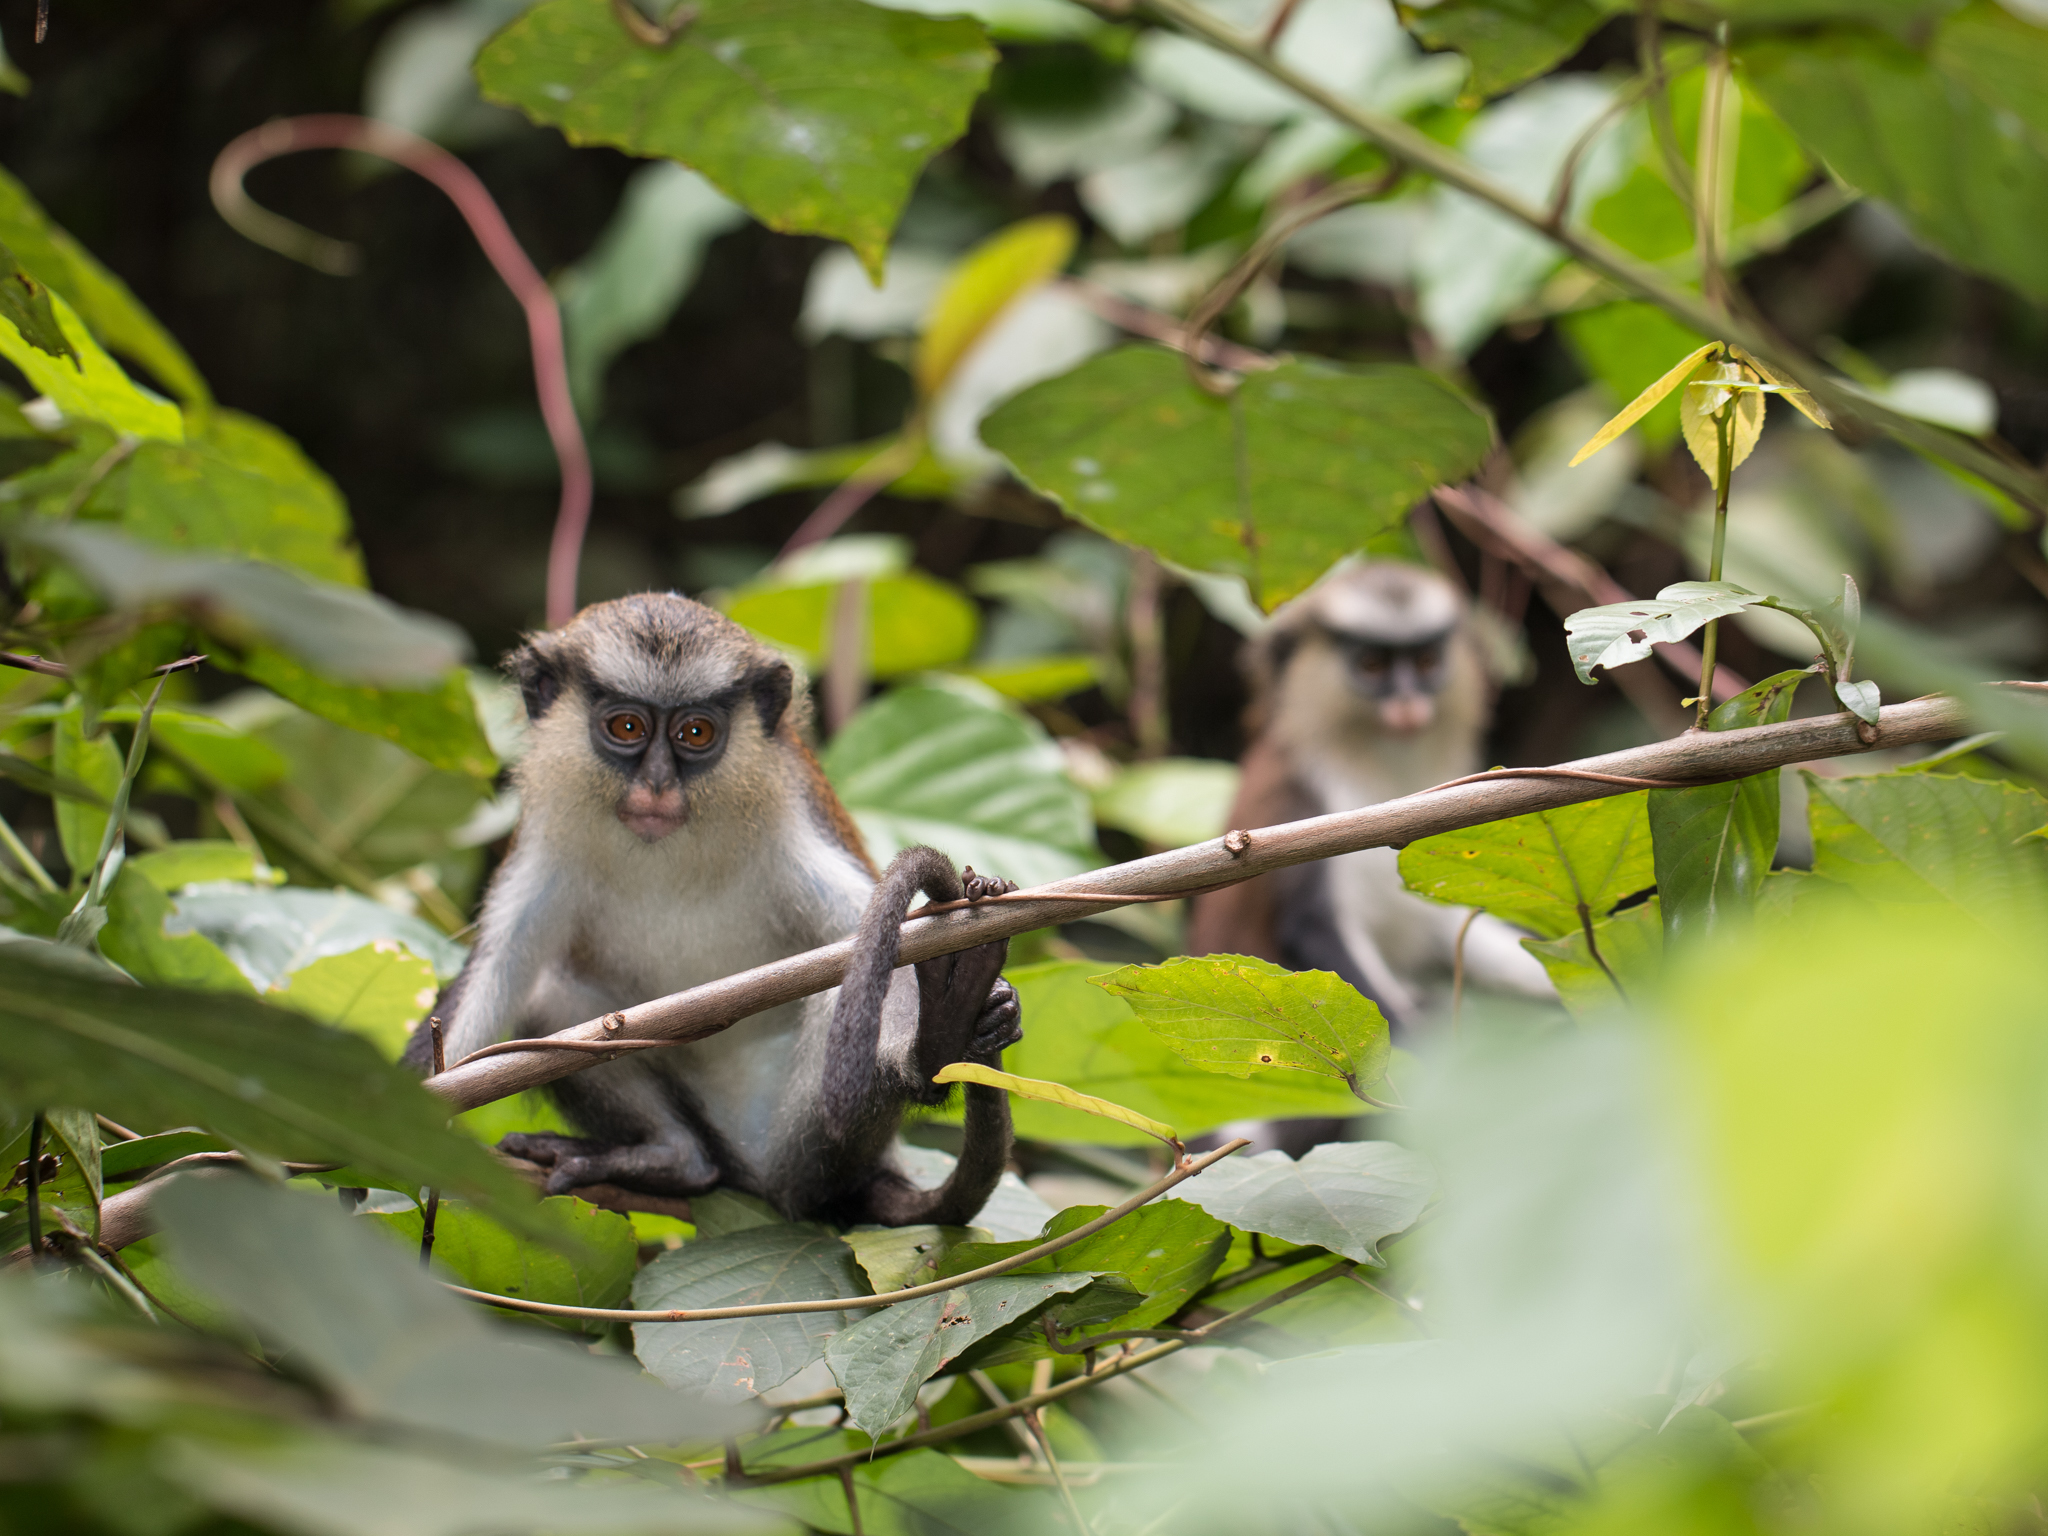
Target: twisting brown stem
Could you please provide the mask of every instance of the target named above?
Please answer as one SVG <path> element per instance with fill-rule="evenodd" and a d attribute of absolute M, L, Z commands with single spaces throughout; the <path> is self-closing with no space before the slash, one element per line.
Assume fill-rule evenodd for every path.
<path fill-rule="evenodd" d="M 487 189 L 465 163 L 437 145 L 385 123 L 348 114 L 321 114 L 274 120 L 235 138 L 217 156 L 210 178 L 211 199 L 225 220 L 250 239 L 334 275 L 349 275 L 360 265 L 357 248 L 310 231 L 254 204 L 242 184 L 250 169 L 280 156 L 312 149 L 349 149 L 391 160 L 432 182 L 454 203 L 497 273 L 525 312 L 540 407 L 560 470 L 561 494 L 549 555 L 545 612 L 549 626 L 565 625 L 576 611 L 577 570 L 591 508 L 593 484 L 588 452 L 569 388 L 561 317 L 552 289 L 530 261 Z"/>

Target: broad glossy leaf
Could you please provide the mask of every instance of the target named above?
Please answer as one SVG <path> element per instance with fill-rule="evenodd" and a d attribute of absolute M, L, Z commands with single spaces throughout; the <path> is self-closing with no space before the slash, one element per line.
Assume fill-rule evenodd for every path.
<path fill-rule="evenodd" d="M 85 735 L 82 707 L 74 702 L 53 723 L 51 767 L 58 776 L 85 787 L 110 806 L 123 773 L 123 755 L 112 734 L 103 730 L 96 736 Z M 53 807 L 61 848 L 78 884 L 91 867 L 102 840 L 110 811 L 69 797 L 56 799 Z"/>
<path fill-rule="evenodd" d="M 1583 930 L 1575 929 L 1556 938 L 1524 940 L 1524 946 L 1541 961 L 1565 1008 L 1580 1018 L 1612 1008 L 1620 999 L 1615 983 L 1626 989 L 1631 1000 L 1652 986 L 1661 971 L 1665 934 L 1658 897 L 1654 896 L 1592 924 L 1600 957 L 1614 973 L 1613 982 L 1594 959 Z M 1771 882 L 1780 877 L 1773 874 L 1760 895 L 1760 911 Z"/>
<path fill-rule="evenodd" d="M 974 345 L 1016 298 L 1059 272 L 1073 252 L 1076 231 L 1072 221 L 1061 215 L 1041 215 L 1007 227 L 968 252 L 950 275 L 926 321 L 913 372 L 920 395 L 928 400 L 936 395 Z"/>
<path fill-rule="evenodd" d="M 724 1429 L 734 1421 L 696 1398 L 647 1383 L 626 1361 L 599 1359 L 536 1335 L 508 1333 L 441 1288 L 416 1261 L 367 1222 L 342 1214 L 332 1202 L 246 1180 L 177 1180 L 157 1198 L 172 1261 L 357 1413 L 378 1420 L 492 1443 L 535 1448 L 571 1439 L 671 1441 Z"/>
<path fill-rule="evenodd" d="M 629 1290 L 637 1267 L 638 1241 L 628 1217 L 565 1195 L 541 1200 L 534 1221 L 549 1231 L 554 1240 L 545 1244 L 517 1234 L 460 1201 L 442 1200 L 437 1212 L 432 1260 L 468 1288 L 540 1302 L 602 1308 L 619 1306 Z M 401 1239 L 400 1251 L 419 1254 L 424 1212 L 415 1209 L 370 1217 Z M 574 1331 L 607 1331 L 610 1323 L 563 1318 L 543 1320 Z"/>
<path fill-rule="evenodd" d="M 354 1162 L 383 1171 L 398 1187 L 436 1185 L 476 1200 L 502 1219 L 521 1225 L 531 1202 L 520 1185 L 473 1142 L 446 1129 L 447 1106 L 409 1074 L 382 1061 L 365 1041 L 247 997 L 135 986 L 113 977 L 101 980 L 45 955 L 42 945 L 0 945 L 0 1053 L 9 1063 L 0 1093 L 13 1106 L 83 1102 L 121 1123 L 138 1127 L 197 1124 L 271 1156 L 293 1160 Z"/>
<path fill-rule="evenodd" d="M 1248 376 L 1229 400 L 1214 399 L 1189 381 L 1180 354 L 1135 345 L 1105 354 L 1007 401 L 983 423 L 982 434 L 1034 486 L 1059 500 L 1070 514 L 1120 541 L 1140 544 L 1181 565 L 1245 575 L 1257 600 L 1269 610 L 1307 586 L 1336 560 L 1389 529 L 1435 484 L 1459 479 L 1474 469 L 1491 444 L 1491 427 L 1484 413 L 1439 376 L 1403 364 L 1348 368 L 1304 359 Z"/>
<path fill-rule="evenodd" d="M 169 932 L 166 926 L 178 917 L 171 899 L 137 861 L 126 862 L 111 888 L 107 923 L 97 936 L 101 952 L 146 986 L 179 987 L 253 995 L 253 988 L 231 958 L 207 937 L 190 931 Z"/>
<path fill-rule="evenodd" d="M 1171 849 L 1222 835 L 1238 787 L 1239 772 L 1235 764 L 1206 759 L 1165 757 L 1125 768 L 1111 783 L 1093 794 L 1093 805 L 1098 822 L 1133 833 L 1150 843 Z"/>
<path fill-rule="evenodd" d="M 867 654 L 865 667 L 871 676 L 884 679 L 951 666 L 964 660 L 972 650 L 979 630 L 979 615 L 973 604 L 957 589 L 921 571 L 906 571 L 881 577 L 865 585 Z M 786 585 L 771 578 L 733 594 L 723 605 L 729 617 L 773 642 L 804 653 L 815 664 L 830 655 L 834 610 L 842 588 L 835 584 Z"/>
<path fill-rule="evenodd" d="M 940 1266 L 950 1250 L 964 1243 L 985 1243 L 991 1240 L 984 1228 L 925 1225 L 895 1228 L 879 1227 L 857 1228 L 844 1234 L 844 1241 L 852 1249 L 876 1294 L 918 1286 L 940 1277 Z"/>
<path fill-rule="evenodd" d="M 1083 654 L 1060 654 L 1019 660 L 987 662 L 961 668 L 962 673 L 1004 697 L 1026 703 L 1056 701 L 1087 689 L 1102 680 L 1102 667 L 1094 656 Z"/>
<path fill-rule="evenodd" d="M 85 323 L 60 295 L 50 294 L 56 320 L 74 356 L 56 357 L 24 337 L 8 317 L 0 314 L 0 353 L 18 368 L 35 390 L 50 400 L 68 420 L 98 422 L 121 434 L 176 443 L 184 438 L 184 424 L 177 405 L 135 385 L 92 336 Z"/>
<path fill-rule="evenodd" d="M 1471 99 L 1490 99 L 1546 72 L 1576 51 L 1591 31 L 1606 19 L 1607 9 L 1588 0 L 1446 0 L 1424 8 L 1401 7 L 1406 25 L 1428 48 L 1456 50 L 1472 64 L 1464 94 Z"/>
<path fill-rule="evenodd" d="M 864 707 L 829 744 L 820 759 L 836 790 L 859 824 L 878 863 L 909 843 L 929 843 L 962 864 L 1027 885 L 1072 875 L 1094 864 L 1092 819 L 1085 794 L 1066 774 L 1063 756 L 1036 721 L 960 688 L 906 687 L 887 693 Z"/>
<path fill-rule="evenodd" d="M 1439 902 L 1479 907 L 1540 937 L 1549 938 L 1579 930 L 1583 912 L 1595 920 L 1608 914 L 1621 900 L 1654 884 L 1654 864 L 1645 792 L 1640 791 L 1419 839 L 1402 850 L 1398 866 L 1409 889 Z"/>
<path fill-rule="evenodd" d="M 1122 999 L 1182 1057 L 1205 1069 L 1243 1078 L 1271 1068 L 1337 1078 L 1360 1094 L 1383 1077 L 1390 1049 L 1387 1023 L 1376 1004 L 1331 972 L 1290 970 L 1266 961 L 1232 954 L 1180 958 L 1155 966 L 1127 966 L 1096 982 Z"/>
<path fill-rule="evenodd" d="M 1657 644 L 1684 639 L 1710 621 L 1739 613 L 1756 601 L 1758 595 L 1729 582 L 1688 581 L 1665 587 L 1655 597 L 1579 610 L 1564 620 L 1573 663 L 1581 681 L 1591 685 L 1594 667 L 1615 668 L 1648 658 Z"/>
<path fill-rule="evenodd" d="M 1055 1296 L 1068 1294 L 1093 1284 L 1094 1274 L 1068 1272 L 1046 1275 L 1003 1274 L 916 1301 L 879 1309 L 831 1338 L 824 1357 L 844 1392 L 851 1422 L 869 1434 L 878 1434 L 912 1407 L 919 1387 L 979 1340 L 1028 1316 Z"/>
<path fill-rule="evenodd" d="M 640 1272 L 633 1285 L 634 1306 L 643 1309 L 691 1309 L 858 1296 L 869 1293 L 852 1251 L 837 1236 L 819 1226 L 774 1223 L 696 1240 L 657 1257 Z M 824 1355 L 834 1335 L 854 1324 L 864 1313 L 836 1312 L 799 1313 L 696 1323 L 636 1323 L 636 1353 L 646 1368 L 670 1387 L 728 1403 L 770 1390 Z"/>
<path fill-rule="evenodd" d="M 291 656 L 274 649 L 258 646 L 239 659 L 215 657 L 215 662 L 244 675 L 303 708 L 337 724 L 395 743 L 433 766 L 479 778 L 489 778 L 499 767 L 476 711 L 467 674 L 457 669 L 447 673 L 436 687 L 420 690 L 386 689 L 350 684 L 322 677 Z"/>
<path fill-rule="evenodd" d="M 322 957 L 299 969 L 271 987 L 268 995 L 281 1005 L 371 1040 L 388 1060 L 397 1060 L 417 1023 L 432 1009 L 440 988 L 432 963 L 392 940 L 377 940 L 347 953 Z"/>
<path fill-rule="evenodd" d="M 1277 1237 L 1289 1242 L 1323 1247 L 1369 1265 L 1384 1265 L 1376 1244 L 1413 1224 L 1434 1196 L 1438 1179 L 1433 1166 L 1420 1154 L 1388 1142 L 1336 1142 L 1314 1147 L 1297 1162 L 1278 1150 L 1226 1159 L 1176 1189 L 1176 1196 L 1241 1229 Z"/>
<path fill-rule="evenodd" d="M 145 367 L 162 385 L 188 404 L 206 404 L 210 393 L 181 347 L 133 296 L 124 283 L 53 222 L 13 175 L 0 169 L 0 236 L 22 267 L 43 284 L 65 298 L 106 347 Z"/>
<path fill-rule="evenodd" d="M 1747 778 L 1699 788 L 1649 791 L 1648 807 L 1656 877 L 1666 938 L 1679 940 L 1710 932 L 1729 918 L 1750 912 L 1775 857 L 1779 833 L 1779 773 L 1774 770 Z M 1787 720 L 1799 684 L 1813 675 L 1808 668 L 1778 673 L 1713 709 L 1706 724 L 1710 731 L 1733 730 Z"/>
<path fill-rule="evenodd" d="M 1943 25 L 1928 56 L 1877 33 L 1862 30 L 1764 36 L 1738 49 L 1744 74 L 1810 148 L 1849 184 L 1894 206 L 1920 239 L 1965 268 L 1997 277 L 2037 300 L 2048 297 L 2048 251 L 2037 235 L 2048 218 L 2048 126 L 2041 122 L 2038 83 L 2048 69 L 2048 33 L 2011 18 L 1992 20 L 1989 5 Z M 1955 45 L 1944 45 L 1950 29 L 1960 27 Z"/>
<path fill-rule="evenodd" d="M 181 840 L 147 853 L 130 857 L 123 868 L 137 873 L 162 892 L 174 892 L 197 882 L 258 883 L 259 869 L 255 854 L 237 844 L 223 840 Z M 161 711 L 151 724 L 153 737 L 162 727 Z"/>
<path fill-rule="evenodd" d="M 1242 1081 L 1190 1065 L 1125 1004 L 1091 982 L 1116 969 L 1099 961 L 1055 961 L 1011 968 L 1006 974 L 1018 990 L 1025 1020 L 1025 1039 L 1005 1052 L 1005 1064 L 1018 1072 L 1056 1080 L 1171 1123 L 1185 1135 L 1198 1134 L 1239 1118 L 1350 1117 L 1364 1109 L 1340 1080 L 1293 1072 L 1262 1072 Z M 1119 1146 L 1151 1145 L 1145 1133 L 1049 1104 L 1018 1100 L 1012 1108 L 1019 1136 Z"/>
<path fill-rule="evenodd" d="M 976 1083 L 999 1088 L 1014 1096 L 1046 1102 L 1137 1129 L 1160 1140 L 1178 1145 L 1178 1139 L 1170 1126 L 1099 1097 L 1083 1094 L 1059 1083 L 1021 1077 L 966 1061 L 944 1066 L 931 1080 L 937 1084 Z"/>
<path fill-rule="evenodd" d="M 881 10 L 845 0 L 706 0 L 681 35 L 667 47 L 646 47 L 623 27 L 605 0 L 546 0 L 498 35 L 479 55 L 475 69 L 486 96 L 561 129 L 573 143 L 597 143 L 689 164 L 773 229 L 841 238 L 855 249 L 878 283 L 891 230 L 923 166 L 965 130 L 970 107 L 984 88 L 996 56 L 978 23 Z"/>
<path fill-rule="evenodd" d="M 2048 821 L 2048 801 L 2038 791 L 2003 782 L 1933 772 L 1830 779 L 1806 771 L 1816 877 L 1846 885 L 1876 902 L 1914 906 L 1958 906 L 1987 918 L 2030 924 L 2048 921 L 2048 843 L 2030 835 Z"/>
<path fill-rule="evenodd" d="M 204 935 L 223 950 L 258 990 L 267 991 L 323 958 L 348 955 L 368 945 L 394 944 L 431 963 L 438 978 L 450 981 L 459 970 L 468 952 L 423 921 L 349 891 L 223 883 L 184 891 L 174 898 L 179 928 Z"/>
<path fill-rule="evenodd" d="M 1022 1491 L 1009 1491 L 970 1472 L 951 1457 L 932 1449 L 920 1449 L 859 1464 L 851 1472 L 862 1536 L 991 1536 L 1031 1528 L 1043 1508 Z M 741 1505 L 782 1513 L 817 1531 L 849 1536 L 857 1529 L 840 1478 L 829 1475 L 759 1488 L 740 1486 L 732 1496 Z M 868 1439 L 848 1430 L 784 1430 L 767 1439 L 784 1453 L 753 1459 L 761 1442 L 746 1445 L 748 1471 L 763 1470 L 781 1460 L 798 1465 L 864 1448 Z"/>

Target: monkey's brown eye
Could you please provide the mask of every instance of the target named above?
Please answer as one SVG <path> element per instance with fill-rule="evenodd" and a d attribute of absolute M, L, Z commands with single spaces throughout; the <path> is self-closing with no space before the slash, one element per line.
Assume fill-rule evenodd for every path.
<path fill-rule="evenodd" d="M 714 745 L 718 737 L 717 723 L 705 715 L 689 715 L 678 722 L 674 732 L 677 743 L 687 749 L 695 751 L 704 751 Z"/>
<path fill-rule="evenodd" d="M 620 712 L 609 717 L 603 722 L 606 733 L 613 741 L 623 745 L 639 745 L 647 739 L 647 724 L 643 717 L 629 712 Z"/>

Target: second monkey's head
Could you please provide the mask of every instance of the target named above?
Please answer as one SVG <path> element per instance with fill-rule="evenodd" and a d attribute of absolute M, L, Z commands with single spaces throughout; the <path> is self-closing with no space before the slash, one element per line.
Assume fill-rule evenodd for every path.
<path fill-rule="evenodd" d="M 1334 716 L 1349 716 L 1374 734 L 1402 737 L 1423 733 L 1452 715 L 1484 714 L 1487 688 L 1477 653 L 1466 631 L 1464 600 L 1451 583 L 1432 571 L 1394 562 L 1368 561 L 1333 574 L 1279 611 L 1258 645 L 1253 662 L 1254 680 L 1271 705 L 1311 711 L 1335 726 Z"/>
<path fill-rule="evenodd" d="M 614 820 L 643 844 L 658 843 L 716 806 L 720 818 L 756 819 L 771 810 L 772 786 L 788 781 L 788 756 L 804 753 L 790 721 L 795 677 L 787 660 L 716 611 L 678 594 L 640 594 L 589 606 L 562 628 L 530 635 L 505 663 L 522 692 L 532 730 L 529 750 L 516 771 L 525 806 L 572 807 Z"/>

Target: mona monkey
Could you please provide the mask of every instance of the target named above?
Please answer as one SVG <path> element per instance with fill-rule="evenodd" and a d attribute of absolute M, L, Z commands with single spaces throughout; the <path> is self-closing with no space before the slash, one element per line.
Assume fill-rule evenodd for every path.
<path fill-rule="evenodd" d="M 905 1108 L 945 1098 L 931 1076 L 953 1060 L 993 1065 L 1022 1036 L 1017 994 L 1001 976 L 1006 940 L 897 969 L 898 926 L 918 889 L 941 901 L 1006 892 L 1009 883 L 971 875 L 966 887 L 942 853 L 906 848 L 878 878 L 859 833 L 804 742 L 806 711 L 787 661 L 721 614 L 676 594 L 648 594 L 592 605 L 564 628 L 532 635 L 508 660 L 531 721 L 530 748 L 513 772 L 523 808 L 512 851 L 489 885 L 471 958 L 438 1002 L 451 1061 L 499 1039 L 538 1035 L 857 934 L 856 955 L 840 988 L 768 1010 L 705 1039 L 630 1054 L 555 1081 L 550 1092 L 580 1136 L 513 1134 L 500 1146 L 547 1168 L 551 1194 L 594 1183 L 680 1197 L 724 1186 L 764 1197 L 787 1217 L 853 1224 L 968 1223 L 986 1202 L 1008 1162 L 1012 1125 L 1004 1093 L 967 1084 L 963 1155 L 942 1187 L 920 1191 L 890 1158 Z M 427 1058 L 421 1029 L 407 1050 L 415 1066 Z"/>
<path fill-rule="evenodd" d="M 1248 719 L 1254 738 L 1242 759 L 1243 775 L 1228 825 L 1250 828 L 1354 809 L 1403 796 L 1475 771 L 1491 708 L 1491 688 L 1460 592 L 1434 572 L 1393 562 L 1365 562 L 1334 574 L 1280 610 L 1246 655 L 1254 699 Z M 1405 890 L 1393 848 L 1375 848 L 1291 868 L 1194 899 L 1187 937 L 1189 953 L 1246 953 L 1294 968 L 1332 970 L 1375 1001 L 1397 1028 L 1412 1027 L 1451 973 L 1457 936 L 1470 910 L 1433 903 Z M 1555 995 L 1540 962 L 1521 948 L 1516 930 L 1482 913 L 1466 932 L 1463 969 L 1480 988 L 1544 997 Z"/>

